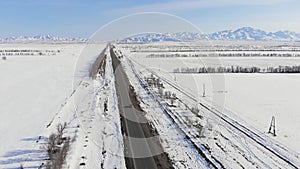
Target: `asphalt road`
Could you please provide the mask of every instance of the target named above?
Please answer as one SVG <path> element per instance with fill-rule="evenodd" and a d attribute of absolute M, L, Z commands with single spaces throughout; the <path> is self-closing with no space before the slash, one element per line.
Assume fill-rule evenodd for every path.
<path fill-rule="evenodd" d="M 144 132 L 143 123 L 147 122 L 142 112 L 136 110 L 132 104 L 129 93 L 129 83 L 126 74 L 125 74 L 121 65 L 115 54 L 111 48 L 110 50 L 111 54 L 114 68 L 116 87 L 118 97 L 119 105 L 119 110 L 122 117 L 121 120 L 122 120 L 124 133 L 128 136 L 124 138 L 125 150 L 126 162 L 127 168 L 144 169 L 157 169 L 158 167 L 153 156 L 150 156 L 156 149 L 158 146 L 154 141 L 146 137 L 148 134 Z"/>

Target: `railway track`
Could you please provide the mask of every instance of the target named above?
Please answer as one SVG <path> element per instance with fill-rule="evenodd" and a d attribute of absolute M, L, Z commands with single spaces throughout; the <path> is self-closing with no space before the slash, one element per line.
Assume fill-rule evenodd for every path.
<path fill-rule="evenodd" d="M 168 109 L 168 106 L 164 104 L 163 103 L 160 99 L 159 101 L 158 98 L 155 93 L 147 88 L 146 89 L 153 99 L 155 99 L 161 108 L 168 117 L 172 120 L 173 124 L 175 124 L 180 131 L 180 132 L 184 134 L 186 139 L 188 140 L 190 145 L 195 148 L 195 149 L 197 152 L 207 163 L 206 165 L 211 168 L 216 168 L 214 169 L 221 168 L 225 168 L 215 157 L 208 155 L 209 149 L 203 145 L 200 145 L 195 142 L 193 138 L 194 138 L 194 136 L 190 134 L 182 128 L 180 126 L 178 123 L 179 123 L 183 124 L 184 122 L 179 119 L 181 118 L 177 116 L 173 113 L 172 113 L 170 109 Z M 146 82 L 144 81 L 143 80 L 136 71 L 134 67 L 134 66 L 131 65 L 134 73 L 139 80 L 141 84 L 146 85 Z"/>
<path fill-rule="evenodd" d="M 208 105 L 202 101 L 198 104 L 212 114 L 215 117 L 248 138 L 253 141 L 259 146 L 265 150 L 269 152 L 290 166 L 290 167 L 298 169 L 299 165 L 295 159 L 291 159 L 292 154 L 289 154 L 280 147 L 270 143 L 262 136 L 236 121 L 232 119 L 217 109 Z M 127 58 L 134 73 L 139 80 L 141 84 L 147 85 L 140 76 L 142 76 L 135 69 L 133 62 L 141 66 L 150 73 L 159 78 L 166 83 L 195 102 L 199 102 L 198 101 L 194 95 L 186 91 L 181 87 L 167 79 L 159 75 L 155 72 L 149 69 L 137 62 L 131 59 Z M 224 166 L 213 157 L 209 159 L 204 152 L 208 150 L 198 144 L 194 140 L 194 136 L 186 132 L 181 129 L 181 131 L 196 149 L 201 156 L 207 160 L 210 165 L 214 168 L 224 168 Z M 167 106 L 162 104 L 162 100 L 156 100 L 161 106 L 164 111 L 167 115 L 175 123 L 185 123 L 178 121 L 179 117 L 176 117 L 176 113 L 172 112 Z M 154 98 L 158 98 L 154 92 L 149 90 L 149 92 Z"/>

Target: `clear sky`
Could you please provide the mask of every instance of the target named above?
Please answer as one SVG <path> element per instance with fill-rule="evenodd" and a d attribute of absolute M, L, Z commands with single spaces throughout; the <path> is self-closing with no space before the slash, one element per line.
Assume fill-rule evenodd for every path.
<path fill-rule="evenodd" d="M 17 36 L 23 35 L 28 36 L 43 34 L 48 34 L 56 36 L 83 37 L 88 37 L 102 26 L 120 17 L 139 12 L 163 12 L 172 14 L 183 18 L 194 24 L 203 31 L 208 33 L 226 29 L 235 29 L 240 27 L 249 26 L 269 31 L 288 30 L 300 32 L 300 0 L 170 0 L 162 1 L 156 0 L 152 1 L 140 0 L 68 0 L 0 0 L 0 10 L 1 32 L 0 37 Z"/>

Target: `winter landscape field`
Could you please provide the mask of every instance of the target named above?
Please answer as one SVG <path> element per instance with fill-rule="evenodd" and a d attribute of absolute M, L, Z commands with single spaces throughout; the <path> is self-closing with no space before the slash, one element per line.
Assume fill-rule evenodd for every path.
<path fill-rule="evenodd" d="M 294 43 L 245 42 L 240 43 L 225 41 L 211 42 L 206 46 L 201 41 L 195 42 L 117 43 L 108 43 L 28 44 L 1 44 L 0 79 L 0 134 L 0 168 L 10 169 L 15 168 L 49 168 L 49 166 L 68 168 L 136 168 L 140 165 L 152 166 L 154 162 L 162 168 L 300 168 L 299 131 L 299 93 L 300 75 L 297 71 L 300 64 L 299 55 L 300 44 Z M 133 130 L 131 126 L 139 127 L 153 140 L 148 140 L 148 146 L 159 143 L 157 148 L 149 147 L 149 154 L 143 152 L 139 157 L 153 156 L 153 161 L 138 161 L 137 151 L 144 143 L 127 137 Z M 136 117 L 126 114 L 133 107 L 143 113 Z M 128 92 L 131 102 L 129 107 L 122 97 Z M 140 127 L 130 121 L 146 119 Z M 219 72 L 206 72 L 206 69 L 224 70 L 229 71 Z M 275 120 L 275 127 L 269 128 L 273 116 Z M 264 71 L 259 72 L 251 71 L 253 67 Z M 259 54 L 260 56 L 244 56 L 248 54 Z M 230 56 L 232 52 L 239 56 Z M 122 87 L 125 83 L 129 87 Z M 265 72 L 271 70 L 276 72 Z"/>
<path fill-rule="evenodd" d="M 298 147 L 300 137 L 297 131 L 299 127 L 298 112 L 299 107 L 297 98 L 300 91 L 297 87 L 299 84 L 299 74 L 277 73 L 272 74 L 264 73 L 227 73 L 219 74 L 184 73 L 182 74 L 173 72 L 175 68 L 216 67 L 220 66 L 227 67 L 235 66 L 250 67 L 255 66 L 261 68 L 285 66 L 295 66 L 300 65 L 299 57 L 219 57 L 212 59 L 205 57 L 147 57 L 152 53 L 150 52 L 135 52 L 128 54 L 135 61 L 171 80 L 191 92 L 201 97 L 203 90 L 203 84 L 206 84 L 206 99 L 212 100 L 219 95 L 224 98 L 224 106 L 231 111 L 247 124 L 254 126 L 262 132 L 266 134 L 269 128 L 272 116 L 277 117 L 277 131 L 279 136 L 271 138 L 285 143 L 298 152 L 300 151 Z M 219 75 L 222 85 L 212 85 Z M 176 54 L 176 52 L 161 52 L 160 54 Z M 187 53 L 178 53 L 182 55 Z"/>
<path fill-rule="evenodd" d="M 264 53 L 274 47 L 266 42 L 264 45 L 269 46 L 264 48 L 261 52 L 257 49 L 252 49 L 258 46 L 253 46 L 245 43 L 242 50 L 235 50 L 234 53 L 241 53 L 241 57 L 230 57 L 232 56 L 219 57 L 222 52 L 224 53 L 232 50 L 231 42 L 223 42 L 227 45 L 219 46 L 223 51 L 216 51 L 210 54 L 215 58 L 207 57 L 207 50 L 215 51 L 215 47 L 208 47 L 202 52 L 195 48 L 195 44 L 171 44 L 166 43 L 141 45 L 137 44 L 123 44 L 119 45 L 121 53 L 128 57 L 141 75 L 148 78 L 153 75 L 159 79 L 171 85 L 163 88 L 163 92 L 158 89 L 158 95 L 162 95 L 166 91 L 174 92 L 176 98 L 190 104 L 193 109 L 193 101 L 185 95 L 188 93 L 199 101 L 202 106 L 201 102 L 206 102 L 210 103 L 212 107 L 217 107 L 224 113 L 223 115 L 248 128 L 262 137 L 266 137 L 271 142 L 280 147 L 284 145 L 284 149 L 294 153 L 297 162 L 298 160 L 299 150 L 298 145 L 300 137 L 297 131 L 299 127 L 298 112 L 299 107 L 297 102 L 298 94 L 299 75 L 296 73 L 272 73 L 242 72 L 208 73 L 198 72 L 199 68 L 226 67 L 226 68 L 237 67 L 249 68 L 254 67 L 265 69 L 272 67 L 286 67 L 299 65 L 299 60 L 296 56 L 299 52 L 290 50 L 286 50 L 279 53 L 291 52 L 292 57 L 276 57 L 270 56 L 256 57 L 242 56 L 245 51 L 250 54 L 255 53 Z M 218 120 L 212 120 L 209 114 L 207 117 L 211 122 L 207 121 L 206 125 L 213 122 L 215 129 L 223 132 L 223 124 Z M 276 121 L 275 135 L 268 132 L 272 117 L 275 117 Z M 173 98 L 169 98 L 170 103 L 176 107 L 181 107 L 171 99 Z M 192 70 L 181 73 L 175 68 Z M 298 45 L 294 44 L 288 47 L 298 49 Z M 225 148 L 230 144 L 226 143 L 221 149 L 226 152 Z M 245 139 L 243 141 L 246 145 L 251 143 Z M 182 114 L 182 118 L 193 118 Z M 232 163 L 226 167 L 235 168 Z M 245 163 L 243 166 L 247 168 L 252 168 Z M 221 168 L 226 166 L 226 162 L 223 162 Z M 199 106 L 200 112 L 204 109 Z M 276 48 L 280 50 L 281 46 Z M 220 138 L 213 138 L 217 140 Z"/>
<path fill-rule="evenodd" d="M 300 169 L 300 16 L 300 0 L 157 0 L 153 1 L 141 0 L 114 0 L 110 1 L 98 0 L 0 0 L 0 169 Z"/>

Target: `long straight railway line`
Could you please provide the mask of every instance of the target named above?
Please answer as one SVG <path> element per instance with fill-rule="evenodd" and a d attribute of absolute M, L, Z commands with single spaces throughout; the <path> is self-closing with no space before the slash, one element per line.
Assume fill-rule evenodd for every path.
<path fill-rule="evenodd" d="M 299 168 L 299 164 L 297 163 L 295 159 L 291 159 L 292 154 L 288 156 L 286 151 L 282 150 L 280 147 L 270 143 L 262 136 L 236 121 L 232 119 L 217 109 L 209 106 L 207 105 L 203 102 L 199 102 L 199 105 L 205 109 L 212 114 L 212 115 L 228 125 L 256 143 L 256 144 L 277 157 L 284 162 L 290 166 L 290 167 L 298 169 Z M 167 79 L 159 75 L 155 72 L 149 69 L 137 62 L 131 59 L 127 58 L 130 62 L 134 62 L 142 67 L 172 87 L 192 100 L 196 102 L 200 101 L 198 100 L 197 100 L 195 96 L 194 96 L 188 92 L 187 92 L 181 87 Z M 141 82 L 143 80 L 140 76 L 138 72 L 134 71 L 134 72 Z M 175 121 L 173 117 L 169 114 L 173 112 L 165 112 L 168 113 L 171 118 Z M 189 135 L 185 133 L 186 137 L 190 137 Z M 132 63 L 131 64 L 131 65 L 134 70 L 134 67 Z M 197 147 L 194 143 L 193 145 Z M 212 165 L 214 167 L 218 167 L 213 165 Z M 199 148 L 201 149 L 201 147 L 198 147 Z M 164 109 L 167 110 L 169 109 Z"/>

